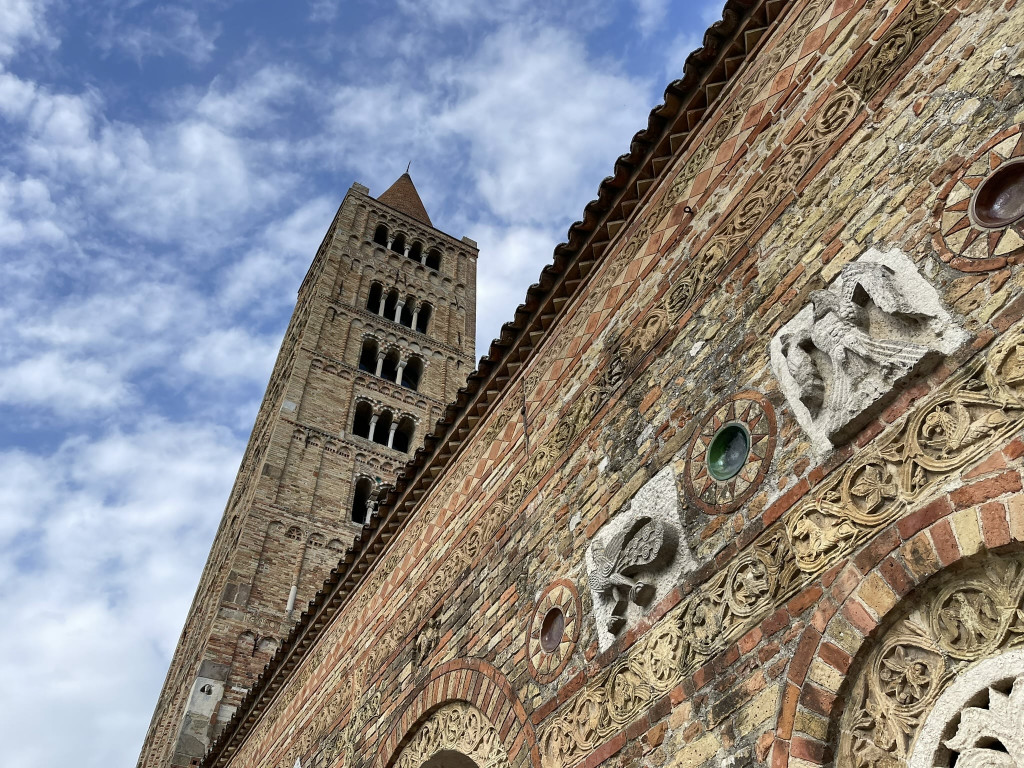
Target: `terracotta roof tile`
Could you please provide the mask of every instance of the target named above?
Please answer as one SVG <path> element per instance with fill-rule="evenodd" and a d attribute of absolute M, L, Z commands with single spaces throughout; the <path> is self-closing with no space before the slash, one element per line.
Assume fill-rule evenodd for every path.
<path fill-rule="evenodd" d="M 420 222 L 432 227 L 432 223 L 408 172 L 402 174 L 390 187 L 377 198 L 378 201 Z"/>

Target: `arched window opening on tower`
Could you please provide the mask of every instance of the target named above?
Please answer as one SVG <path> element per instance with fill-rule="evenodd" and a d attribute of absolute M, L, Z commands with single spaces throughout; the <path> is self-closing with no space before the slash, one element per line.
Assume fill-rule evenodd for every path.
<path fill-rule="evenodd" d="M 392 251 L 399 254 L 404 254 L 405 248 L 405 237 L 401 234 L 397 234 L 390 245 Z"/>
<path fill-rule="evenodd" d="M 399 295 L 397 289 L 391 289 L 387 294 L 384 301 L 384 306 L 382 315 L 389 320 L 395 320 L 395 311 L 398 304 Z"/>
<path fill-rule="evenodd" d="M 380 371 L 378 375 L 390 381 L 397 383 L 398 369 L 400 362 L 399 353 L 397 349 L 391 349 L 384 358 Z"/>
<path fill-rule="evenodd" d="M 392 442 L 392 448 L 401 452 L 408 453 L 412 444 L 413 437 L 415 426 L 413 421 L 409 416 L 404 416 L 399 421 L 396 428 Z"/>
<path fill-rule="evenodd" d="M 373 282 L 370 287 L 369 294 L 366 306 L 367 310 L 376 314 L 380 312 L 382 298 L 383 296 L 383 287 L 381 283 L 377 282 Z"/>
<path fill-rule="evenodd" d="M 383 410 L 378 414 L 373 434 L 371 438 L 375 443 L 386 446 L 388 445 L 389 434 L 393 421 L 393 417 L 391 412 L 387 410 Z"/>
<path fill-rule="evenodd" d="M 356 405 L 352 429 L 353 433 L 358 436 L 369 439 L 370 435 L 373 412 L 371 405 L 364 401 L 360 401 Z"/>
<path fill-rule="evenodd" d="M 371 479 L 364 477 L 360 477 L 356 482 L 353 497 L 351 516 L 352 521 L 359 524 L 364 524 L 367 522 L 372 502 L 372 493 L 374 489 L 374 484 Z"/>
<path fill-rule="evenodd" d="M 441 254 L 439 250 L 433 247 L 428 253 L 425 262 L 426 266 L 434 270 L 440 270 L 441 260 Z"/>
<path fill-rule="evenodd" d="M 409 258 L 417 262 L 422 262 L 423 250 L 422 243 L 417 241 L 413 243 L 409 253 Z"/>
<path fill-rule="evenodd" d="M 378 351 L 378 345 L 376 339 L 368 338 L 363 341 L 359 362 L 359 369 L 376 375 L 377 371 Z"/>
<path fill-rule="evenodd" d="M 376 228 L 373 240 L 377 244 L 387 247 L 388 241 L 388 230 L 386 226 L 380 223 Z"/>
<path fill-rule="evenodd" d="M 426 334 L 432 313 L 432 306 L 426 302 L 421 302 L 418 313 L 416 315 L 415 331 Z"/>
<path fill-rule="evenodd" d="M 422 359 L 416 356 L 411 356 L 407 362 L 402 372 L 402 377 L 401 386 L 417 391 L 422 377 L 424 366 Z"/>
<path fill-rule="evenodd" d="M 415 303 L 415 299 L 411 296 L 406 296 L 401 310 L 399 322 L 403 326 L 411 328 L 413 323 L 413 316 Z"/>

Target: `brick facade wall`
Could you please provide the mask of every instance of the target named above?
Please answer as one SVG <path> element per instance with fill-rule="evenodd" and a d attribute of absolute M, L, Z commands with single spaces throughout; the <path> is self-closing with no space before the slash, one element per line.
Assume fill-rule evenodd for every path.
<path fill-rule="evenodd" d="M 209 766 L 417 766 L 438 752 L 462 752 L 482 764 L 561 768 L 611 766 L 879 765 L 877 754 L 847 750 L 851 732 L 883 734 L 885 723 L 853 721 L 874 660 L 914 607 L 939 635 L 959 619 L 927 614 L 961 573 L 1014 571 L 1024 527 L 1020 430 L 1024 429 L 1024 279 L 1003 231 L 958 237 L 964 214 L 952 192 L 969 171 L 982 179 L 1000 161 L 989 152 L 1022 153 L 1024 16 L 1014 0 L 804 0 L 788 4 L 686 142 L 682 142 L 563 313 L 376 559 L 354 591 L 326 604 L 315 620 L 326 627 L 308 644 L 297 634 L 286 675 L 269 677 L 257 703 L 205 760 Z M 819 452 L 801 427 L 770 363 L 771 338 L 870 248 L 904 253 L 965 332 L 963 345 L 900 385 L 831 451 Z M 590 584 L 595 546 L 667 473 L 673 493 L 654 500 L 680 510 L 680 569 L 645 606 L 626 606 L 626 626 L 608 640 Z M 710 501 L 700 494 L 703 430 L 752 414 L 765 440 L 741 487 Z M 995 638 L 985 649 L 949 655 L 922 631 L 916 647 L 933 665 L 982 662 L 1015 643 L 1010 604 L 975 626 Z M 552 651 L 538 650 L 546 609 L 560 604 L 567 624 Z M 902 734 L 885 748 L 890 765 L 907 765 Z M 904 715 L 909 734 L 922 726 L 923 710 Z"/>

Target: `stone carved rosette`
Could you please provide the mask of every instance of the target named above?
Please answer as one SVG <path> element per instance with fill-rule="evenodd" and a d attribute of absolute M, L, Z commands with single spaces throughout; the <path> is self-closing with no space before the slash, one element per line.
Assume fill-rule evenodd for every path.
<path fill-rule="evenodd" d="M 531 674 L 539 683 L 549 683 L 555 680 L 569 662 L 579 638 L 582 612 L 579 594 L 572 582 L 566 579 L 559 579 L 547 587 L 539 597 L 536 608 L 530 618 L 527 633 L 528 662 Z"/>
<path fill-rule="evenodd" d="M 942 189 L 936 209 L 939 220 L 939 232 L 934 239 L 941 258 L 962 271 L 974 272 L 997 269 L 1024 261 L 1024 134 L 1019 127 L 1002 132 L 985 143 Z"/>

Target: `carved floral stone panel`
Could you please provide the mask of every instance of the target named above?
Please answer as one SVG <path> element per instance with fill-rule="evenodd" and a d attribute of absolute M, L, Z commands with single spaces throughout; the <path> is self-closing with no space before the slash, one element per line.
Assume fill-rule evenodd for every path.
<path fill-rule="evenodd" d="M 771 367 L 794 415 L 820 454 L 854 436 L 887 402 L 894 390 L 911 376 L 922 373 L 959 347 L 968 337 L 942 305 L 935 289 L 922 277 L 908 257 L 895 248 L 886 252 L 871 248 L 843 269 L 827 289 L 810 292 L 810 303 L 776 333 L 770 344 Z"/>
<path fill-rule="evenodd" d="M 509 765 L 508 755 L 495 727 L 476 706 L 461 701 L 447 704 L 437 709 L 419 727 L 393 763 L 394 768 L 419 768 L 432 759 L 444 753 L 458 753 L 470 759 L 480 768 L 501 768 Z"/>
<path fill-rule="evenodd" d="M 845 768 L 938 768 L 1013 767 L 1024 765 L 1024 615 L 1024 556 L 1000 557 L 988 555 L 963 572 L 947 572 L 928 585 L 924 594 L 909 602 L 855 666 L 845 708 L 839 727 L 836 765 Z"/>

